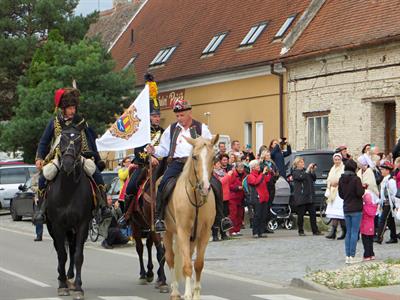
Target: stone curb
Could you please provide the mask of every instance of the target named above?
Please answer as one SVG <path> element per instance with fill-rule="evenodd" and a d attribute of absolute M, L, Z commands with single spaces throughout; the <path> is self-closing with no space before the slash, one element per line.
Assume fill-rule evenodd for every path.
<path fill-rule="evenodd" d="M 293 278 L 290 283 L 289 285 L 290 287 L 299 288 L 315 292 L 329 294 L 339 296 L 350 296 L 343 291 L 345 290 L 335 290 L 316 283 L 310 280 L 303 278 Z M 351 295 L 352 299 L 366 299 L 364 298 L 353 295 Z"/>

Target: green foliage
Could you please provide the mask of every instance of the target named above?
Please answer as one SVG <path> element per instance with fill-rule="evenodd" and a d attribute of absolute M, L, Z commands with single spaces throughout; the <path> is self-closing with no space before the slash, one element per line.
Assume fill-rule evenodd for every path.
<path fill-rule="evenodd" d="M 96 20 L 98 14 L 93 14 L 86 17 L 73 15 L 75 8 L 80 0 L 1 0 L 0 9 L 0 105 L 0 120 L 7 120 L 11 118 L 13 112 L 12 107 L 17 101 L 16 92 L 16 88 L 18 81 L 28 68 L 35 50 L 47 37 L 47 33 L 54 29 L 58 29 L 64 40 L 69 43 L 76 42 L 82 39 L 86 33 L 91 23 Z"/>
<path fill-rule="evenodd" d="M 114 121 L 114 113 L 120 114 L 132 101 L 132 92 L 134 85 L 134 76 L 132 71 L 120 72 L 114 72 L 114 63 L 110 56 L 97 41 L 82 40 L 78 43 L 70 44 L 65 43 L 59 33 L 55 31 L 49 35 L 49 40 L 40 48 L 34 54 L 31 65 L 26 74 L 19 83 L 17 91 L 19 99 L 19 103 L 15 111 L 16 115 L 7 126 L 0 139 L 2 148 L 13 149 L 22 149 L 24 153 L 24 159 L 29 162 L 33 161 L 39 139 L 54 110 L 54 90 L 71 85 L 74 78 L 81 93 L 79 112 L 85 117 L 89 124 L 98 134 L 102 134 L 108 125 Z"/>

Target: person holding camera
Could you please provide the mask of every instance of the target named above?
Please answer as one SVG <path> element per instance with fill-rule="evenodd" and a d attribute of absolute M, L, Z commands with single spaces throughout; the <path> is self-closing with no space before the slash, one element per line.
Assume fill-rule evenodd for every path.
<path fill-rule="evenodd" d="M 316 179 L 315 171 L 318 165 L 311 163 L 305 170 L 305 165 L 303 157 L 296 157 L 293 163 L 293 168 L 292 175 L 294 183 L 294 205 L 295 205 L 298 217 L 297 223 L 298 227 L 298 232 L 300 236 L 305 236 L 303 225 L 304 225 L 304 214 L 308 211 L 310 219 L 310 223 L 313 235 L 321 235 L 316 222 L 316 213 L 315 208 L 313 202 L 315 195 L 314 183 Z"/>
<path fill-rule="evenodd" d="M 286 180 L 286 168 L 284 158 L 291 155 L 292 153 L 290 144 L 288 143 L 286 138 L 282 137 L 279 141 L 275 139 L 270 142 L 269 148 L 271 155 L 272 160 L 274 161 L 278 170 L 280 175 Z M 283 148 L 286 144 L 286 151 L 283 150 Z"/>
<path fill-rule="evenodd" d="M 254 211 L 253 234 L 253 238 L 262 238 L 264 234 L 267 215 L 267 207 L 270 200 L 268 189 L 268 183 L 271 179 L 271 174 L 270 169 L 266 165 L 261 172 L 260 166 L 260 162 L 257 160 L 252 160 L 250 163 L 250 167 L 251 171 L 247 178 L 248 185 L 254 186 L 258 196 L 258 200 L 254 204 Z"/>

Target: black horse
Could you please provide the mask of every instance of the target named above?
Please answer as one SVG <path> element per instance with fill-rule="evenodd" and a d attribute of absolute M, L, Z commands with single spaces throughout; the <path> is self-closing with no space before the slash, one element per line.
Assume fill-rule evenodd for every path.
<path fill-rule="evenodd" d="M 143 172 L 140 177 L 146 177 L 143 190 L 144 190 L 139 200 L 139 205 L 134 204 L 135 208 L 130 216 L 131 226 L 135 242 L 140 264 L 140 272 L 139 283 L 144 284 L 152 282 L 154 278 L 152 255 L 152 246 L 155 245 L 159 267 L 157 271 L 156 288 L 158 288 L 161 293 L 168 293 L 169 289 L 166 283 L 166 278 L 164 270 L 165 260 L 165 250 L 162 241 L 161 235 L 152 230 L 152 221 L 155 211 L 155 201 L 149 196 L 150 192 L 150 181 L 148 167 L 141 172 Z M 157 180 L 164 173 L 167 164 L 166 159 L 163 159 L 153 173 L 153 179 L 154 185 Z M 143 257 L 144 244 L 143 246 L 142 238 L 146 238 L 146 246 L 148 255 L 147 272 L 146 270 Z"/>
<path fill-rule="evenodd" d="M 52 183 L 48 186 L 47 193 L 47 202 L 46 217 L 48 230 L 53 240 L 58 259 L 58 279 L 59 283 L 58 296 L 68 296 L 70 289 L 74 291 L 73 300 L 84 299 L 84 293 L 82 289 L 81 270 L 84 258 L 83 254 L 84 244 L 87 238 L 88 234 L 89 223 L 92 217 L 93 203 L 93 195 L 89 178 L 85 174 L 81 160 L 81 151 L 82 145 L 81 128 L 67 127 L 62 130 L 60 142 L 60 169 L 58 174 Z M 65 266 L 67 257 L 66 240 L 68 244 L 70 259 L 68 272 L 66 275 Z M 75 281 L 73 283 L 74 273 L 74 266 L 76 273 Z"/>

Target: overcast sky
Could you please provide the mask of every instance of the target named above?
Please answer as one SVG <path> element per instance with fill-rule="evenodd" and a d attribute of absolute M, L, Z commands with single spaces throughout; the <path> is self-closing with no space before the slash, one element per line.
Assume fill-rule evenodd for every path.
<path fill-rule="evenodd" d="M 82 14 L 85 15 L 99 9 L 100 7 L 100 11 L 108 9 L 112 7 L 112 0 L 80 0 L 80 1 L 76 9 L 76 14 L 78 15 Z"/>

